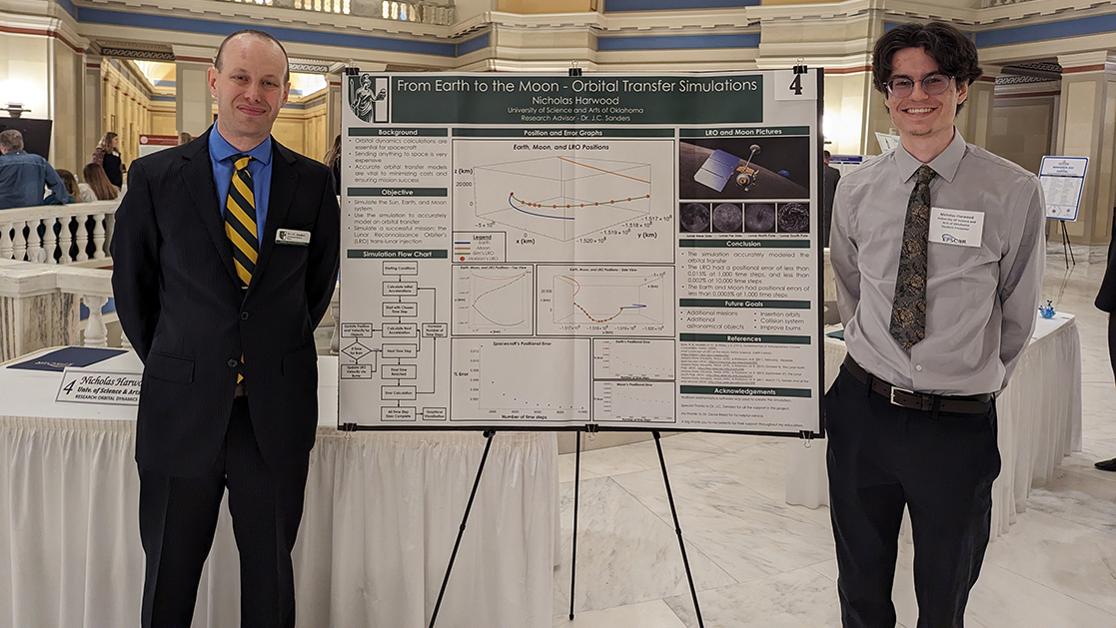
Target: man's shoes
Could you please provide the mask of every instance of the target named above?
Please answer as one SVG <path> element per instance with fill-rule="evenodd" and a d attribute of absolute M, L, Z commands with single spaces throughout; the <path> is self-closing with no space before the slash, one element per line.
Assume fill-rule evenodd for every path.
<path fill-rule="evenodd" d="M 1116 457 L 1111 459 L 1105 460 L 1094 463 L 1095 468 L 1103 471 L 1116 472 Z"/>

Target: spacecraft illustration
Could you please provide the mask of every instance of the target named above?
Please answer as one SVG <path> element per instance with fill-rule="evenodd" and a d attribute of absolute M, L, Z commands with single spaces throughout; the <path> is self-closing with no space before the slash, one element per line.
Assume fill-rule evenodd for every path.
<path fill-rule="evenodd" d="M 736 185 L 744 192 L 751 192 L 756 186 L 758 182 L 758 170 L 751 166 L 752 159 L 762 150 L 758 144 L 751 144 L 747 158 L 743 159 L 726 151 L 718 149 L 714 151 L 694 175 L 694 180 L 701 184 L 718 192 L 723 192 L 729 181 L 734 180 Z"/>
<path fill-rule="evenodd" d="M 811 195 L 805 186 L 810 179 L 793 172 L 808 172 L 808 164 L 813 163 L 809 151 L 809 139 L 804 137 L 789 137 L 758 140 L 739 138 L 708 140 L 703 139 L 683 140 L 679 143 L 679 197 L 688 200 L 739 200 L 762 199 L 768 201 L 807 199 Z"/>

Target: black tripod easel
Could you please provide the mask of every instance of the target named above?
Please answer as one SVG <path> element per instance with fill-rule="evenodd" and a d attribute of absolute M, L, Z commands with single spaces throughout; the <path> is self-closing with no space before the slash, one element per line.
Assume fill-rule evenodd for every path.
<path fill-rule="evenodd" d="M 670 483 L 661 442 L 661 433 L 657 430 L 652 430 L 652 434 L 655 442 L 669 505 L 688 583 L 694 605 L 695 614 L 699 628 L 704 628 L 704 624 L 682 532 Z M 569 620 L 573 621 L 575 612 L 575 595 L 578 521 L 579 503 L 580 473 L 581 443 L 583 430 L 577 431 L 575 461 L 574 509 L 573 516 L 571 574 Z M 593 433 L 598 431 L 595 424 L 587 426 L 586 431 Z"/>
<path fill-rule="evenodd" d="M 479 485 L 495 432 L 490 429 L 483 432 L 486 442 L 485 448 L 480 461 L 473 485 L 463 516 L 449 561 L 429 623 L 429 628 L 434 628 L 456 558 Z"/>
<path fill-rule="evenodd" d="M 1065 257 L 1067 270 L 1070 268 L 1071 259 L 1074 267 L 1076 266 L 1076 261 L 1073 252 L 1066 225 L 1064 220 L 1059 220 L 1064 254 Z"/>

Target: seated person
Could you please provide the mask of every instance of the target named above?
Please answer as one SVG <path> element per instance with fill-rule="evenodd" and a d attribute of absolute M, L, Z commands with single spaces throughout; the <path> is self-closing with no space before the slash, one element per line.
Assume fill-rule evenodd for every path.
<path fill-rule="evenodd" d="M 27 207 L 49 204 L 68 203 L 70 199 L 63 182 L 52 166 L 41 156 L 25 152 L 22 134 L 18 130 L 8 129 L 0 133 L 0 209 Z M 51 191 L 51 199 L 48 203 L 44 198 L 44 190 L 47 186 Z"/>
<path fill-rule="evenodd" d="M 67 191 L 71 197 L 76 202 L 84 203 L 96 201 L 97 199 L 94 192 L 90 186 L 83 182 L 79 182 L 74 174 L 67 170 L 61 169 L 57 171 L 63 181 Z"/>
<path fill-rule="evenodd" d="M 120 196 L 120 190 L 109 181 L 104 169 L 101 165 L 94 163 L 87 163 L 83 169 L 83 177 L 93 192 L 97 200 L 114 200 Z"/>

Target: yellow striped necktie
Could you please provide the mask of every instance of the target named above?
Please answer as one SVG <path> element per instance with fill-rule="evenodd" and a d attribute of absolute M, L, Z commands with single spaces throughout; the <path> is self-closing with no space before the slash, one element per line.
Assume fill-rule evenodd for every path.
<path fill-rule="evenodd" d="M 236 155 L 234 159 L 234 168 L 229 187 L 225 210 L 225 231 L 232 245 L 233 260 L 236 273 L 245 289 L 249 286 L 255 269 L 259 251 L 253 181 L 248 166 L 252 158 L 247 155 Z M 237 371 L 237 385 L 244 381 L 243 367 Z"/>
<path fill-rule="evenodd" d="M 243 287 L 247 288 L 250 283 L 257 263 L 259 247 L 257 234 L 256 213 L 252 176 L 248 169 L 251 157 L 247 155 L 237 155 L 234 159 L 234 168 L 229 187 L 225 210 L 225 231 L 232 245 L 234 267 Z"/>

